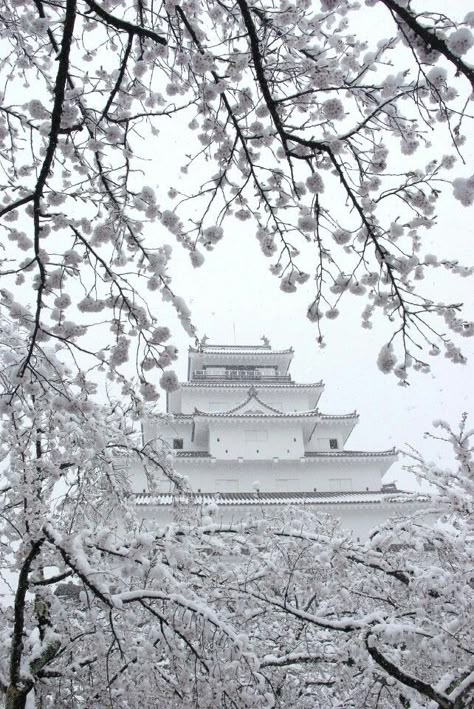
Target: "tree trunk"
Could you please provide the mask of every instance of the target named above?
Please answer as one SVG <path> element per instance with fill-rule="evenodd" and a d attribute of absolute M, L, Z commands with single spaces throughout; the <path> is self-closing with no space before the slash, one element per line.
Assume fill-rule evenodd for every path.
<path fill-rule="evenodd" d="M 27 698 L 29 691 L 24 689 L 20 690 L 17 687 L 9 686 L 6 692 L 5 706 L 4 704 L 5 709 L 25 709 L 26 705 Z"/>

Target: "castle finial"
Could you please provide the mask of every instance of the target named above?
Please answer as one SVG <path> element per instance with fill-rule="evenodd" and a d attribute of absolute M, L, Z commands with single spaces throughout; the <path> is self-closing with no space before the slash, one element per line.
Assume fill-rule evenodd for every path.
<path fill-rule="evenodd" d="M 261 339 L 265 347 L 266 346 L 270 346 L 270 342 L 268 338 L 264 335 L 259 339 Z"/>

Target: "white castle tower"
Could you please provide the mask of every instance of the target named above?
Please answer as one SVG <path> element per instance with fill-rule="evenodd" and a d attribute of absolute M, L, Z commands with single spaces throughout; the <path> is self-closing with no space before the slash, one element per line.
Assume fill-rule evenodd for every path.
<path fill-rule="evenodd" d="M 173 454 L 175 470 L 187 478 L 191 492 L 186 498 L 205 506 L 210 500 L 217 502 L 220 515 L 227 520 L 243 516 L 250 508 L 289 505 L 308 505 L 341 517 L 344 524 L 361 534 L 400 508 L 399 502 L 408 499 L 389 486 L 382 486 L 382 478 L 396 458 L 395 449 L 375 452 L 348 449 L 345 444 L 358 421 L 357 412 L 335 415 L 323 414 L 317 406 L 325 385 L 321 382 L 304 384 L 293 382 L 289 371 L 294 349 L 273 350 L 265 337 L 263 345 L 242 346 L 210 345 L 203 342 L 200 348 L 189 348 L 187 381 L 167 397 L 168 420 L 147 421 L 143 425 L 144 442 L 160 438 Z M 163 519 L 176 499 L 169 479 L 163 477 L 151 492 L 144 473 L 134 473 L 135 500 L 145 518 Z"/>

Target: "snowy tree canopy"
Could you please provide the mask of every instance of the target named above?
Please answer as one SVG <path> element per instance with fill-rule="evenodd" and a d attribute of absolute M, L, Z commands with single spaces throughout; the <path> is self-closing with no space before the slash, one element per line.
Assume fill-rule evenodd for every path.
<path fill-rule="evenodd" d="M 7 709 L 23 709 L 29 696 L 37 707 L 99 708 L 209 707 L 299 707 L 469 709 L 474 698 L 472 615 L 474 610 L 473 435 L 464 418 L 459 432 L 439 421 L 437 437 L 451 445 L 455 464 L 450 471 L 426 464 L 414 450 L 410 452 L 412 470 L 436 487 L 439 494 L 427 496 L 416 516 L 403 516 L 376 529 L 368 542 L 360 544 L 331 518 L 296 508 L 271 519 L 255 519 L 229 526 L 214 523 L 212 507 L 200 517 L 184 506 L 180 521 L 147 532 L 140 527 L 120 460 L 123 455 L 140 457 L 146 464 L 152 482 L 156 468 L 173 475 L 159 450 L 138 447 L 132 432 L 133 413 L 115 405 L 96 407 L 50 350 L 35 347 L 35 368 L 18 377 L 24 341 L 3 324 L 1 337 L 2 385 L 2 446 L 0 570 L 12 598 L 0 604 L 0 686 Z"/>
<path fill-rule="evenodd" d="M 178 354 L 157 303 L 158 296 L 173 306 L 188 335 L 196 337 L 191 311 L 170 280 L 171 241 L 186 249 L 195 268 L 204 264 L 206 252 L 220 247 L 232 218 L 253 231 L 284 292 L 312 286 L 307 314 L 320 338 L 325 318 L 338 318 L 344 295 L 361 299 L 364 328 L 380 313 L 391 323 L 393 337 L 379 350 L 378 366 L 405 381 L 409 367 L 426 370 L 429 352 L 462 362 L 461 341 L 474 332 L 459 303 L 439 302 L 422 285 L 427 269 L 447 269 L 456 276 L 472 276 L 472 268 L 443 253 L 426 252 L 423 235 L 436 224 L 436 205 L 442 193 L 452 194 L 454 208 L 469 208 L 474 201 L 474 179 L 463 162 L 474 84 L 471 63 L 473 14 L 452 17 L 399 0 L 326 0 L 294 3 L 188 1 L 0 0 L 1 41 L 0 158 L 1 297 L 0 354 L 1 399 L 0 566 L 11 602 L 0 605 L 0 687 L 7 709 L 25 709 L 28 701 L 40 707 L 265 707 L 316 706 L 466 709 L 473 704 L 472 625 L 473 600 L 472 435 L 464 420 L 458 433 L 440 421 L 441 434 L 452 445 L 458 464 L 451 472 L 427 465 L 413 452 L 413 467 L 442 491 L 419 515 L 379 529 L 368 543 L 360 546 L 333 522 L 303 513 L 225 528 L 207 519 L 187 519 L 146 534 L 136 519 L 120 457 L 135 457 L 145 464 L 152 485 L 156 469 L 169 475 L 186 500 L 186 482 L 175 475 L 162 451 L 137 443 L 134 427 L 149 404 L 178 384 L 171 367 Z M 183 188 L 161 189 L 161 136 L 170 118 L 183 134 Z M 95 403 L 97 372 L 120 387 L 120 402 Z M 129 381 L 128 362 L 134 364 L 139 384 Z"/>
<path fill-rule="evenodd" d="M 136 364 L 144 400 L 157 399 L 153 371 L 170 365 L 176 353 L 160 334 L 166 327 L 150 302 L 160 296 L 173 304 L 188 334 L 195 336 L 190 310 L 172 288 L 169 275 L 170 239 L 188 251 L 194 267 L 202 266 L 206 250 L 219 248 L 231 216 L 255 234 L 284 292 L 291 293 L 308 281 L 308 314 L 320 339 L 325 317 L 338 317 L 342 296 L 353 295 L 362 301 L 362 326 L 368 328 L 379 314 L 391 323 L 393 335 L 379 356 L 379 367 L 404 381 L 411 366 L 427 371 L 429 356 L 442 352 L 454 362 L 463 362 L 462 338 L 473 334 L 473 324 L 464 320 L 460 303 L 443 302 L 441 289 L 423 288 L 426 269 L 447 269 L 457 276 L 471 276 L 472 267 L 451 257 L 448 243 L 438 254 L 427 252 L 423 235 L 436 224 L 437 201 L 442 192 L 453 193 L 453 210 L 474 202 L 474 180 L 463 160 L 470 123 L 474 75 L 468 56 L 473 44 L 474 15 L 457 16 L 455 2 L 448 8 L 453 17 L 396 0 L 357 2 L 342 0 L 272 4 L 262 1 L 158 3 L 73 0 L 22 2 L 1 2 L 3 64 L 0 115 L 0 157 L 2 164 L 0 220 L 4 243 L 2 300 L 11 318 L 30 331 L 24 367 L 30 363 L 34 341 L 66 343 L 72 354 L 88 352 L 116 374 L 128 359 Z M 182 156 L 186 191 L 160 189 L 160 175 L 170 117 L 187 146 Z M 107 322 L 114 336 L 94 347 Z"/>

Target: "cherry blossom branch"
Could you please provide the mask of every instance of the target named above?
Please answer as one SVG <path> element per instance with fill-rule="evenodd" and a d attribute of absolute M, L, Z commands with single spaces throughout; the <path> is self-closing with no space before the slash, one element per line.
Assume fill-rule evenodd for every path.
<path fill-rule="evenodd" d="M 420 24 L 414 15 L 405 7 L 401 6 L 394 0 L 380 0 L 392 13 L 402 19 L 407 26 L 419 37 L 423 40 L 426 45 L 442 54 L 445 58 L 457 68 L 458 72 L 466 77 L 471 85 L 474 92 L 474 69 L 469 66 L 458 56 L 451 51 L 445 40 L 440 37 L 434 32 Z"/>
<path fill-rule="evenodd" d="M 374 661 L 390 675 L 406 686 L 416 689 L 422 695 L 436 702 L 441 709 L 454 709 L 455 705 L 448 696 L 435 690 L 431 685 L 411 675 L 403 670 L 392 662 L 381 652 L 375 646 L 375 637 L 369 632 L 365 639 L 365 645 L 368 652 Z"/>
<path fill-rule="evenodd" d="M 10 204 L 6 207 L 0 210 L 0 218 L 12 211 L 23 205 L 28 203 L 34 200 L 34 194 L 30 194 Z"/>
<path fill-rule="evenodd" d="M 69 59 L 74 33 L 74 27 L 76 16 L 76 0 L 66 0 L 66 9 L 63 32 L 63 36 L 60 53 L 58 59 L 58 69 L 55 82 L 53 107 L 51 115 L 51 125 L 48 144 L 35 187 L 33 199 L 34 247 L 35 258 L 38 265 L 40 280 L 37 290 L 33 332 L 31 334 L 27 353 L 19 371 L 19 377 L 23 377 L 32 356 L 38 332 L 40 328 L 40 321 L 43 293 L 46 286 L 46 271 L 41 254 L 41 204 L 44 190 L 48 176 L 52 166 L 58 142 L 66 85 L 68 78 Z"/>
<path fill-rule="evenodd" d="M 163 46 L 167 45 L 166 39 L 155 32 L 139 25 L 135 25 L 123 19 L 116 17 L 108 12 L 93 0 L 84 0 L 90 9 L 108 25 L 120 31 L 127 32 L 131 37 L 136 36 L 150 39 Z"/>

